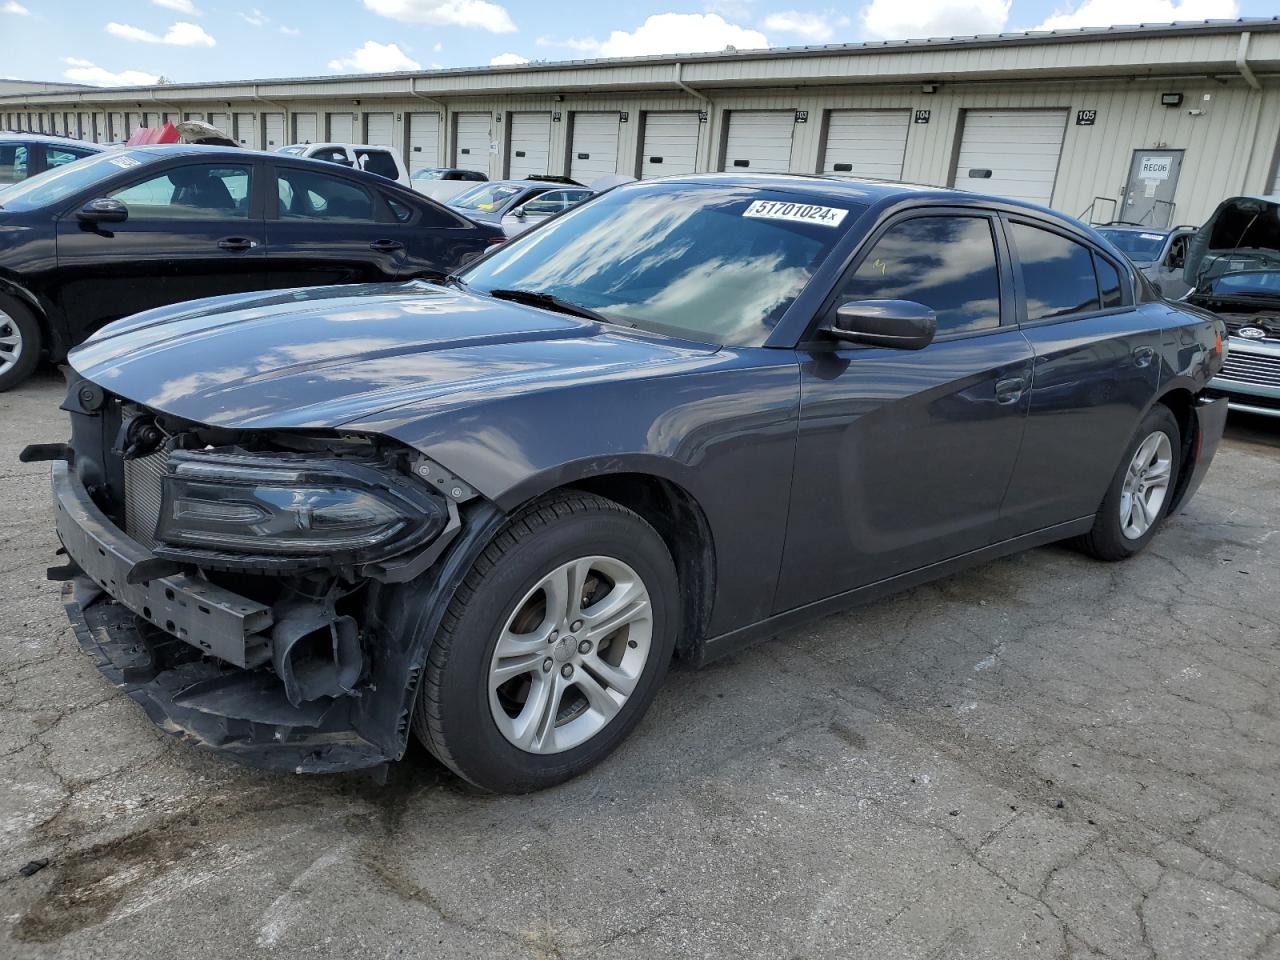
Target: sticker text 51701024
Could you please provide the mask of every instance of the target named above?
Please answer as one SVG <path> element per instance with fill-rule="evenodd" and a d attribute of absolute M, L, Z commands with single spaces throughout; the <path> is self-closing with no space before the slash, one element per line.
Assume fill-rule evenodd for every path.
<path fill-rule="evenodd" d="M 751 203 L 743 213 L 744 217 L 779 220 L 818 225 L 828 227 L 837 227 L 849 212 L 844 209 L 801 203 L 781 201 L 757 200 Z"/>

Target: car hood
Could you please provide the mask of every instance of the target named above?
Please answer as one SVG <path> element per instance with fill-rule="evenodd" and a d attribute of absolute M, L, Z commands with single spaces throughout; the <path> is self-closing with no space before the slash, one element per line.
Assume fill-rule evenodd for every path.
<path fill-rule="evenodd" d="M 408 283 L 316 288 L 220 297 L 149 311 L 108 325 L 71 353 L 68 361 L 80 375 L 127 399 L 190 421 L 237 429 L 334 428 L 411 403 L 418 410 L 481 403 L 497 394 L 578 385 L 593 380 L 625 377 L 706 357 L 717 348 L 645 334 L 416 281 Z"/>
<path fill-rule="evenodd" d="M 1225 273 L 1261 269 L 1280 269 L 1280 198 L 1263 196 L 1241 196 L 1224 199 L 1189 241 L 1183 271 L 1184 281 L 1194 287 L 1200 287 L 1210 280 Z"/>

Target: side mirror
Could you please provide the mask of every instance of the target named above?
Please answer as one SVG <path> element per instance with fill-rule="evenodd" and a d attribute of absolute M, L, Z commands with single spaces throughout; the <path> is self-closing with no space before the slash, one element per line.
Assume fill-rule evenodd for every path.
<path fill-rule="evenodd" d="M 523 205 L 517 207 L 512 211 L 512 215 L 519 220 L 524 220 L 526 217 L 526 212 Z"/>
<path fill-rule="evenodd" d="M 105 223 L 118 223 L 126 221 L 129 213 L 127 205 L 121 201 L 110 198 L 96 198 L 86 203 L 77 213 L 77 217 L 81 222 L 94 224 Z"/>
<path fill-rule="evenodd" d="M 933 310 L 917 302 L 902 300 L 862 300 L 843 303 L 834 309 L 822 329 L 832 336 L 850 342 L 892 348 L 918 350 L 927 346 L 933 341 L 937 327 L 936 315 Z"/>

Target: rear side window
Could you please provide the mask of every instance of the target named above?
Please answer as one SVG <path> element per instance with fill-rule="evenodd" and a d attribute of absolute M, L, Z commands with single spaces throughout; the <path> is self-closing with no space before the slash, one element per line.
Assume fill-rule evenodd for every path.
<path fill-rule="evenodd" d="M 364 188 L 339 177 L 331 177 L 313 170 L 281 169 L 276 177 L 279 202 L 279 218 L 284 219 L 302 219 L 320 221 L 370 222 L 377 220 L 373 195 Z"/>
<path fill-rule="evenodd" d="M 995 328 L 1000 324 L 1000 282 L 993 236 L 989 219 L 970 216 L 931 216 L 914 218 L 894 225 L 880 237 L 841 292 L 841 300 L 897 299 L 921 303 L 936 311 L 939 335 Z"/>
<path fill-rule="evenodd" d="M 1085 246 L 1055 233 L 1025 224 L 1013 223 L 1011 227 L 1012 238 L 1019 258 L 1026 302 L 1026 319 L 1031 322 L 1098 310 L 1100 303 L 1091 250 Z"/>
<path fill-rule="evenodd" d="M 1104 309 L 1118 307 L 1123 304 L 1120 275 L 1117 269 L 1107 261 L 1095 254 L 1095 260 L 1102 305 Z"/>
<path fill-rule="evenodd" d="M 28 177 L 28 147 L 22 144 L 9 143 L 0 145 L 0 184 L 7 184 L 16 183 Z"/>
<path fill-rule="evenodd" d="M 358 167 L 368 172 L 394 180 L 398 179 L 399 173 L 393 157 L 387 151 L 373 150 L 363 151 L 357 150 L 356 154 Z"/>
<path fill-rule="evenodd" d="M 45 150 L 45 158 L 46 168 L 52 168 L 66 164 L 89 155 L 88 151 L 83 151 L 47 146 Z"/>

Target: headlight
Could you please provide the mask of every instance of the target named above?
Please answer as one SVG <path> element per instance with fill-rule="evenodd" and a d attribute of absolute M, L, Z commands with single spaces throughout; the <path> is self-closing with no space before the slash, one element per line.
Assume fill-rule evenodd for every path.
<path fill-rule="evenodd" d="M 427 542 L 444 528 L 448 515 L 444 500 L 380 463 L 293 455 L 264 455 L 216 449 L 212 451 L 175 451 L 169 458 L 156 534 L 158 555 L 237 554 L 297 559 L 309 566 L 346 564 L 384 558 Z"/>

